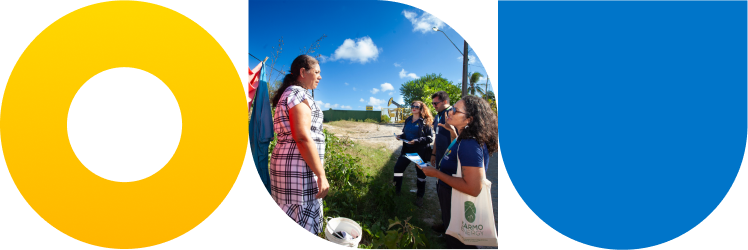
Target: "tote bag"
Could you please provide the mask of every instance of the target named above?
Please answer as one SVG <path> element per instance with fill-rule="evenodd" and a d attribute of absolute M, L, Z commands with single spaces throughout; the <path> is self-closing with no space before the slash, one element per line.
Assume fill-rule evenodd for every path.
<path fill-rule="evenodd" d="M 489 246 L 497 247 L 497 232 L 494 223 L 494 218 L 490 193 L 491 187 L 491 182 L 484 178 L 481 184 L 482 190 L 478 196 L 474 197 L 459 191 L 453 188 L 451 200 L 451 218 L 446 233 L 456 238 L 466 245 Z M 462 177 L 461 165 L 458 156 L 458 165 L 457 172 L 453 177 Z M 459 143 L 457 149 L 459 151 Z"/>

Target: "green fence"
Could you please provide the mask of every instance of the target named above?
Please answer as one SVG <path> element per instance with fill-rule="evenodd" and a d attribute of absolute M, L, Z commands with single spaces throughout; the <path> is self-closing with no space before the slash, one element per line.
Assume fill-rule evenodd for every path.
<path fill-rule="evenodd" d="M 349 110 L 323 110 L 324 118 L 325 123 L 329 121 L 346 120 L 354 119 L 357 120 L 364 120 L 368 118 L 377 121 L 377 122 L 381 120 L 381 111 L 371 111 Z"/>

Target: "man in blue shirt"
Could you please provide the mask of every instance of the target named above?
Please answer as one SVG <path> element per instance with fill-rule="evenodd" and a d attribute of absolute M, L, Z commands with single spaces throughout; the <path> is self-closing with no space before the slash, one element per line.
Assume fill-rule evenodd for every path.
<path fill-rule="evenodd" d="M 439 165 L 438 165 L 451 141 L 450 132 L 444 128 L 437 125 L 440 124 L 445 124 L 448 115 L 448 111 L 451 110 L 450 102 L 448 94 L 444 91 L 435 92 L 431 97 L 433 106 L 438 112 L 436 118 L 435 116 L 433 127 L 435 131 L 434 145 L 430 161 L 432 166 L 439 169 Z"/>
<path fill-rule="evenodd" d="M 449 97 L 445 91 L 440 91 L 435 93 L 431 96 L 432 100 L 432 104 L 438 113 L 434 120 L 433 128 L 435 132 L 433 149 L 430 161 L 432 166 L 438 169 L 440 168 L 439 164 L 451 141 L 450 131 L 437 125 L 440 124 L 446 124 L 446 120 L 449 112 L 451 109 Z M 440 233 L 444 233 L 446 230 L 444 223 L 439 225 L 433 225 L 432 229 Z"/>

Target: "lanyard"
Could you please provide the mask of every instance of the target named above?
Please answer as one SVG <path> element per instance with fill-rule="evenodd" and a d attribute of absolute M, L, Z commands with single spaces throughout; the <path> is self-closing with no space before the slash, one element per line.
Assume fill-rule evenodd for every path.
<path fill-rule="evenodd" d="M 443 165 L 442 164 L 442 160 L 443 161 L 445 157 L 444 156 L 447 156 L 450 152 L 451 148 L 455 143 L 457 140 L 458 139 L 454 139 L 451 143 L 448 148 L 445 152 L 445 155 L 441 157 L 443 158 L 440 161 L 439 166 Z"/>
<path fill-rule="evenodd" d="M 438 116 L 437 114 L 437 127 L 435 127 L 435 135 L 438 135 L 439 133 L 439 129 L 438 124 L 440 124 L 442 120 L 444 120 L 448 112 L 450 111 L 451 107 L 446 109 L 445 113 L 442 114 L 442 116 Z M 447 122 L 443 123 L 446 124 L 446 123 Z"/>

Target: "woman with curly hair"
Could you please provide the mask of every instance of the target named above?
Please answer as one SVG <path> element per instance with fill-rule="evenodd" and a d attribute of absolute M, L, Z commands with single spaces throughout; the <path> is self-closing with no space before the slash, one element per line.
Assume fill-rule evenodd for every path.
<path fill-rule="evenodd" d="M 445 123 L 457 129 L 457 136 L 452 142 L 442 158 L 439 171 L 432 167 L 423 167 L 422 170 L 426 176 L 435 177 L 439 179 L 437 191 L 440 203 L 444 225 L 450 225 L 452 188 L 469 195 L 477 197 L 481 193 L 482 185 L 490 154 L 498 151 L 498 143 L 497 118 L 486 101 L 480 98 L 468 95 L 464 97 L 454 105 Z M 448 248 L 475 248 L 475 246 L 467 246 L 448 234 L 445 238 Z M 462 169 L 462 177 L 454 177 L 457 171 L 458 159 Z"/>
<path fill-rule="evenodd" d="M 412 116 L 408 117 L 405 121 L 401 135 L 396 135 L 396 140 L 407 140 L 408 142 L 403 142 L 403 145 L 400 156 L 397 161 L 394 168 L 394 175 L 393 179 L 395 183 L 396 193 L 399 195 L 401 191 L 404 172 L 409 165 L 411 161 L 405 157 L 405 153 L 418 153 L 421 158 L 425 160 L 430 158 L 431 149 L 429 146 L 433 140 L 432 135 L 433 117 L 428 107 L 422 101 L 414 101 L 411 105 Z M 417 198 L 415 204 L 420 208 L 423 203 L 423 197 L 425 193 L 425 185 L 426 177 L 420 169 L 416 168 L 417 172 Z"/>

